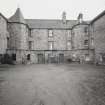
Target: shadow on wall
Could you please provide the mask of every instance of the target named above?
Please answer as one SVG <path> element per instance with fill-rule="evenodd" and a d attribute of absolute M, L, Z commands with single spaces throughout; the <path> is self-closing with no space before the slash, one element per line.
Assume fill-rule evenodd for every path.
<path fill-rule="evenodd" d="M 13 64 L 13 60 L 11 56 L 8 54 L 1 54 L 0 57 L 0 63 L 3 64 Z"/>

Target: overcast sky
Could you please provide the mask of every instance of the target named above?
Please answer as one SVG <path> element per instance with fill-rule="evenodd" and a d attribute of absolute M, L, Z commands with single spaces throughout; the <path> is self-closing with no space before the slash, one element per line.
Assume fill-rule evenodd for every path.
<path fill-rule="evenodd" d="M 105 0 L 0 0 L 0 11 L 4 16 L 8 18 L 13 15 L 16 10 L 17 7 L 21 7 L 20 8 L 23 14 L 24 18 L 41 19 L 61 19 L 62 15 L 62 12 L 65 11 L 66 11 L 67 15 L 67 19 L 77 19 L 78 14 L 81 12 L 84 14 L 84 20 L 90 20 L 92 19 L 104 10 L 105 10 Z"/>

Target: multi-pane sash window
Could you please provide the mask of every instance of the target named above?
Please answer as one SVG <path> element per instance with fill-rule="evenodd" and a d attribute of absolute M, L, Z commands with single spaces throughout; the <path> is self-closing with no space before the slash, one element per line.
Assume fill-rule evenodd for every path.
<path fill-rule="evenodd" d="M 71 38 L 71 30 L 67 30 L 67 37 L 70 38 Z"/>
<path fill-rule="evenodd" d="M 32 47 L 32 41 L 29 41 L 29 48 L 31 51 Z"/>
<path fill-rule="evenodd" d="M 49 41 L 48 44 L 49 50 L 53 50 L 54 44 L 54 42 L 53 41 Z"/>
<path fill-rule="evenodd" d="M 51 37 L 53 36 L 53 31 L 52 30 L 48 30 L 48 36 Z"/>
<path fill-rule="evenodd" d="M 67 49 L 70 50 L 71 48 L 71 42 L 69 40 L 67 43 Z"/>

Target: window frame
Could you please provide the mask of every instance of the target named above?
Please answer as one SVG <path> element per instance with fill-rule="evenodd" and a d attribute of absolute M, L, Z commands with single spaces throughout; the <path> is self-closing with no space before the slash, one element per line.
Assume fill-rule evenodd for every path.
<path fill-rule="evenodd" d="M 53 30 L 52 29 L 48 29 L 48 37 L 53 37 Z"/>
<path fill-rule="evenodd" d="M 84 46 L 88 46 L 89 45 L 89 41 L 90 40 L 86 39 L 84 41 Z"/>
<path fill-rule="evenodd" d="M 48 48 L 49 50 L 53 50 L 54 46 L 54 41 L 48 41 Z"/>
<path fill-rule="evenodd" d="M 28 43 L 29 50 L 32 50 L 32 43 L 34 42 L 30 41 Z"/>

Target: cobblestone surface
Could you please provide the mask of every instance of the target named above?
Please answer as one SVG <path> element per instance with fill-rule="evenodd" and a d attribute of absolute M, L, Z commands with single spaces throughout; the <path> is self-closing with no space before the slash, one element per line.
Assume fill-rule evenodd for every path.
<path fill-rule="evenodd" d="M 0 66 L 0 105 L 105 105 L 105 67 L 99 66 L 88 65 L 68 64 L 63 64 L 59 65 L 53 64 L 46 65 L 27 65 L 7 66 L 9 65 L 4 66 Z"/>

